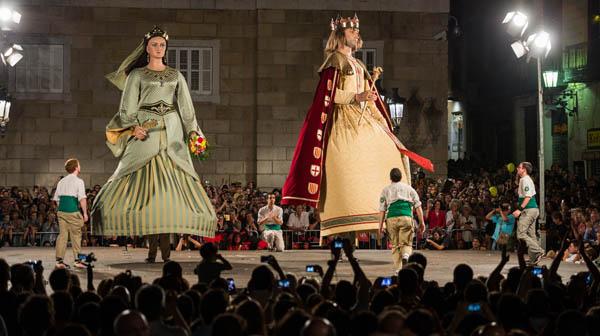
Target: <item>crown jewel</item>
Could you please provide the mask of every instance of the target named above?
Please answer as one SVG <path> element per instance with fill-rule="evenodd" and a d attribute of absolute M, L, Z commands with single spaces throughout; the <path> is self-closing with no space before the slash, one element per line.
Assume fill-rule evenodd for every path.
<path fill-rule="evenodd" d="M 159 36 L 164 38 L 164 39 L 168 41 L 169 37 L 166 31 L 163 30 L 159 27 L 155 25 L 151 31 L 145 34 L 145 39 L 148 40 L 153 37 Z"/>
<path fill-rule="evenodd" d="M 354 17 L 350 18 L 351 17 L 344 18 L 339 15 L 338 15 L 336 19 L 331 19 L 330 27 L 332 31 L 338 30 L 339 29 L 352 28 L 359 29 L 359 20 L 356 13 L 355 13 Z"/>

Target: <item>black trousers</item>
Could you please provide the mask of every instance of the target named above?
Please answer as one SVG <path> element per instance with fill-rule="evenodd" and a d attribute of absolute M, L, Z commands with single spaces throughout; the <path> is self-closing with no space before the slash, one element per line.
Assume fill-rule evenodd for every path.
<path fill-rule="evenodd" d="M 170 246 L 170 234 L 166 233 L 167 234 L 158 234 L 148 235 L 149 243 L 148 259 L 155 260 L 157 255 L 157 250 L 160 245 L 161 254 L 163 261 L 169 260 L 170 256 L 171 247 Z"/>

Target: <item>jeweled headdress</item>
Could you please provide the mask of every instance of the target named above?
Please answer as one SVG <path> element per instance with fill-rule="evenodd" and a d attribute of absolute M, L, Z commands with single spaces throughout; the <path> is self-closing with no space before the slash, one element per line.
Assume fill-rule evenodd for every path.
<path fill-rule="evenodd" d="M 152 30 L 144 35 L 144 37 L 140 43 L 132 53 L 127 56 L 116 71 L 109 74 L 105 76 L 108 80 L 116 86 L 122 91 L 125 85 L 125 83 L 128 73 L 135 65 L 139 58 L 144 54 L 146 45 L 146 44 L 150 38 L 158 36 L 163 37 L 167 42 L 169 38 L 167 32 L 163 30 L 158 26 L 154 26 Z"/>
<path fill-rule="evenodd" d="M 145 39 L 148 40 L 152 38 L 153 37 L 159 36 L 164 38 L 164 39 L 168 41 L 169 37 L 166 31 L 162 30 L 160 27 L 156 26 L 154 26 L 152 30 L 144 35 Z"/>
<path fill-rule="evenodd" d="M 332 31 L 338 30 L 342 30 L 346 28 L 352 28 L 359 29 L 359 20 L 356 13 L 355 13 L 354 17 L 350 18 L 351 17 L 344 18 L 339 15 L 338 15 L 336 19 L 331 18 L 330 27 Z"/>

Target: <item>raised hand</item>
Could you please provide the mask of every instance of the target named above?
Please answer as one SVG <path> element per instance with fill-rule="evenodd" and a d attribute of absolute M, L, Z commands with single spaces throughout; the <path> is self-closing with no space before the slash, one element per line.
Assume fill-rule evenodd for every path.
<path fill-rule="evenodd" d="M 505 245 L 502 246 L 501 262 L 505 264 L 509 261 L 510 257 L 507 252 L 507 246 Z"/>
<path fill-rule="evenodd" d="M 339 260 L 341 255 L 341 249 L 337 248 L 334 247 L 334 241 L 331 241 L 330 244 L 330 248 L 332 253 L 334 257 L 334 260 Z"/>
<path fill-rule="evenodd" d="M 353 258 L 353 247 L 349 240 L 345 238 L 344 240 L 343 238 L 343 248 L 344 252 L 349 259 Z"/>
<path fill-rule="evenodd" d="M 147 129 L 144 128 L 140 126 L 135 126 L 133 132 L 134 137 L 139 140 L 144 140 L 147 136 Z"/>

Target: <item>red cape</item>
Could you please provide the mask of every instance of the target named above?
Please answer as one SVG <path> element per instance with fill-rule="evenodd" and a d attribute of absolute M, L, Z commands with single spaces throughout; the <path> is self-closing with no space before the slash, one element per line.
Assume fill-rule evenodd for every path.
<path fill-rule="evenodd" d="M 313 207 L 318 206 L 321 188 L 322 177 L 324 173 L 326 150 L 333 112 L 335 95 L 341 73 L 334 67 L 330 67 L 320 72 L 320 80 L 311 106 L 307 114 L 300 132 L 288 176 L 283 187 L 281 204 L 285 205 L 306 204 Z M 401 153 L 405 155 L 427 170 L 433 171 L 433 164 L 428 160 L 404 148 L 392 131 L 392 123 L 379 94 L 375 105 L 386 121 L 387 126 L 384 130 L 393 140 Z"/>

